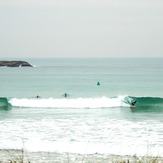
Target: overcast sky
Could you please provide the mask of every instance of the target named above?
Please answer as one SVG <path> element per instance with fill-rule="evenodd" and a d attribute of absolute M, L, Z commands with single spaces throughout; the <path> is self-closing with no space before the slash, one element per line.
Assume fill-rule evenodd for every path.
<path fill-rule="evenodd" d="M 163 0 L 0 0 L 0 58 L 9 57 L 85 57 L 156 57 L 163 57 Z"/>

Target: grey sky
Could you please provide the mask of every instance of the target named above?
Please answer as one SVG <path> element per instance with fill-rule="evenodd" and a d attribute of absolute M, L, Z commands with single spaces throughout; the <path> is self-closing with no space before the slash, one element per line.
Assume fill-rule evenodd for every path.
<path fill-rule="evenodd" d="M 163 57 L 163 0 L 0 0 L 0 57 L 88 57 L 121 57 L 125 56 L 134 57 L 156 57 L 154 56 Z"/>

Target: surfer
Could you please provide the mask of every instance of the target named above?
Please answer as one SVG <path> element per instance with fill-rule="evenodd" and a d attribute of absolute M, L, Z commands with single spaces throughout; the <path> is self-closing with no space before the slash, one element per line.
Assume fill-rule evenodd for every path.
<path fill-rule="evenodd" d="M 137 101 L 136 100 L 132 102 L 131 105 L 133 107 L 135 107 Z"/>
<path fill-rule="evenodd" d="M 66 92 L 63 96 L 65 97 L 65 98 L 69 96 Z"/>
<path fill-rule="evenodd" d="M 100 84 L 100 82 L 97 82 L 98 87 Z"/>
<path fill-rule="evenodd" d="M 37 94 L 36 98 L 40 98 L 39 94 L 38 96 Z"/>

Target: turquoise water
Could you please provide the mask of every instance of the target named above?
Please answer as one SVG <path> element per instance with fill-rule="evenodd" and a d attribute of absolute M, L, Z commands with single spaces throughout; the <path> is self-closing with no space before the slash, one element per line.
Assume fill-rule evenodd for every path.
<path fill-rule="evenodd" d="M 0 71 L 1 75 L 0 82 L 2 83 L 0 95 L 7 97 L 32 97 L 38 94 L 44 97 L 60 97 L 64 92 L 68 92 L 73 97 L 81 97 L 104 96 L 115 96 L 123 94 L 134 96 L 152 96 L 163 97 L 163 92 L 159 90 L 163 90 L 163 86 L 162 83 L 163 77 L 162 73 L 163 69 L 162 59 L 93 59 L 66 59 L 54 59 L 40 60 L 34 59 L 36 60 L 29 60 L 30 63 L 37 67 L 31 68 L 1 68 Z M 101 85 L 100 88 L 96 86 L 97 81 L 100 81 Z"/>
<path fill-rule="evenodd" d="M 0 91 L 0 148 L 18 149 L 22 147 L 22 143 L 28 151 L 50 151 L 80 153 L 96 153 L 119 154 L 123 155 L 130 154 L 147 155 L 145 154 L 156 155 L 163 155 L 163 122 L 162 118 L 163 114 L 163 59 L 157 58 L 137 58 L 133 59 L 129 58 L 93 59 L 68 59 L 24 59 L 35 66 L 32 68 L 28 67 L 14 68 L 1 67 L 0 70 Z M 130 100 L 137 100 L 136 108 L 130 108 Z M 66 98 L 62 95 L 66 92 L 70 95 Z M 38 94 L 41 98 L 35 98 Z M 98 87 L 97 82 L 101 82 Z"/>

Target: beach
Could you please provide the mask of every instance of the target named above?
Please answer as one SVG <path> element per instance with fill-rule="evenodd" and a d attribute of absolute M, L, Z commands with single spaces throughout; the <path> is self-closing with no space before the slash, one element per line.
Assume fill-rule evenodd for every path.
<path fill-rule="evenodd" d="M 0 163 L 163 163 L 163 45 L 163 0 L 24 0 L 0 0 L 0 44 L 0 141 Z"/>
<path fill-rule="evenodd" d="M 154 156 L 131 156 L 127 155 L 123 156 L 117 155 L 112 155 L 92 154 L 77 154 L 49 152 L 30 152 L 19 150 L 0 150 L 0 163 L 6 163 L 17 161 L 16 163 L 22 162 L 25 163 L 67 163 L 65 162 L 70 163 L 134 163 L 138 162 L 141 163 L 150 162 L 156 163 L 161 163 L 163 162 L 163 158 L 162 157 Z"/>

